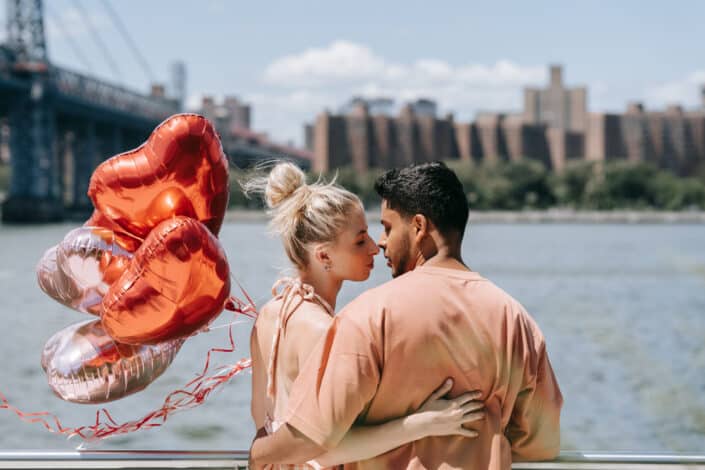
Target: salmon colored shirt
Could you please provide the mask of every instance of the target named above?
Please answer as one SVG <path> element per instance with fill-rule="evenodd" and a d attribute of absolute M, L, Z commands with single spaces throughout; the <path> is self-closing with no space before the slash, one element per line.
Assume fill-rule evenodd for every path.
<path fill-rule="evenodd" d="M 327 449 L 334 448 L 353 424 L 377 424 L 412 413 L 449 376 L 455 380 L 450 396 L 454 397 L 471 390 L 482 390 L 487 417 L 468 426 L 479 432 L 479 437 L 472 439 L 459 436 L 429 437 L 405 445 L 375 458 L 346 465 L 350 469 L 453 469 L 510 469 L 512 460 L 540 460 L 553 458 L 559 451 L 559 422 L 562 396 L 548 358 L 543 335 L 534 321 L 516 300 L 476 272 L 422 266 L 360 296 L 344 308 L 309 358 L 291 390 L 286 421 L 316 443 Z"/>

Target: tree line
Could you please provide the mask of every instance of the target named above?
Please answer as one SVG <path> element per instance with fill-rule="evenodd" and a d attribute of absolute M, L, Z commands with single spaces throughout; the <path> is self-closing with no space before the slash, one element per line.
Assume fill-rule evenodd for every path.
<path fill-rule="evenodd" d="M 446 162 L 457 174 L 464 187 L 471 210 L 505 210 L 544 209 L 556 207 L 572 208 L 578 210 L 648 209 L 676 211 L 705 209 L 705 166 L 692 177 L 679 177 L 668 171 L 659 169 L 650 164 L 616 161 L 600 164 L 593 162 L 571 162 L 560 172 L 553 172 L 537 161 L 527 160 L 472 166 L 465 162 L 453 160 Z M 373 207 L 380 201 L 373 187 L 375 180 L 383 170 L 371 170 L 362 174 L 348 167 L 322 176 L 327 182 L 335 178 L 337 183 L 359 195 L 367 207 Z M 245 198 L 239 188 L 237 180 L 248 177 L 246 173 L 236 171 L 232 173 L 231 198 L 231 207 L 262 208 L 261 201 Z M 309 175 L 308 181 L 315 181 L 319 175 Z"/>
<path fill-rule="evenodd" d="M 537 161 L 527 160 L 472 166 L 465 162 L 451 160 L 446 162 L 457 174 L 464 187 L 471 210 L 508 210 L 545 209 L 555 207 L 573 208 L 579 210 L 646 209 L 675 211 L 684 210 L 705 210 L 705 164 L 691 177 L 679 177 L 668 171 L 657 168 L 651 164 L 616 161 L 600 164 L 582 161 L 569 163 L 561 172 L 553 172 Z M 380 202 L 373 188 L 374 181 L 384 170 L 371 170 L 365 173 L 360 173 L 348 167 L 323 175 L 323 179 L 330 182 L 334 177 L 337 183 L 359 195 L 367 207 L 373 207 Z M 230 208 L 262 208 L 262 202 L 257 199 L 248 199 L 242 193 L 239 182 L 248 177 L 252 172 L 233 169 L 231 173 L 231 187 Z M 6 193 L 9 188 L 9 165 L 0 165 L 0 193 Z M 318 175 L 309 174 L 308 181 L 318 180 Z"/>

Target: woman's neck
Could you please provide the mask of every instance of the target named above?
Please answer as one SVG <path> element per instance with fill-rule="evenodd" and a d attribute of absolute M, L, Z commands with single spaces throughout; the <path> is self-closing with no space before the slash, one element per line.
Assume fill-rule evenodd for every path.
<path fill-rule="evenodd" d="M 299 271 L 299 275 L 303 283 L 308 284 L 312 286 L 316 294 L 326 301 L 332 310 L 331 314 L 335 311 L 337 296 L 342 286 L 342 280 L 335 278 L 328 272 L 321 270 L 311 269 L 304 271 Z"/>

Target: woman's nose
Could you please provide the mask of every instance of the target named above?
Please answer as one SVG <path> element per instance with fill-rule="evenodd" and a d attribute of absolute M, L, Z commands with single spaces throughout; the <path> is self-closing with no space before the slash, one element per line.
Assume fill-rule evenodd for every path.
<path fill-rule="evenodd" d="M 371 248 L 370 251 L 371 254 L 376 255 L 380 252 L 380 249 L 371 237 L 368 237 L 369 241 L 368 239 Z"/>

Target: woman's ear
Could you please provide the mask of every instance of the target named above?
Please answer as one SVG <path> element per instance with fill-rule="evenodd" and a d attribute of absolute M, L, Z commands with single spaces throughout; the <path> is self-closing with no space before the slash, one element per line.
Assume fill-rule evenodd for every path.
<path fill-rule="evenodd" d="M 315 245 L 313 252 L 315 261 L 325 267 L 331 265 L 331 261 L 327 245 L 322 243 Z"/>

